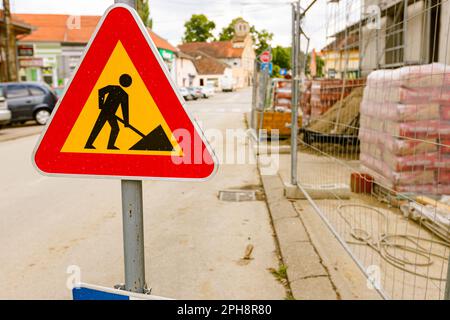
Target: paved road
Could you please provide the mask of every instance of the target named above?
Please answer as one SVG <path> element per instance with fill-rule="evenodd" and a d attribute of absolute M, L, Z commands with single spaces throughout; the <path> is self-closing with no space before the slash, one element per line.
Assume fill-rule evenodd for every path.
<path fill-rule="evenodd" d="M 75 179 L 43 177 L 36 172 L 31 164 L 31 153 L 38 135 L 0 142 L 0 250 L 1 254 L 0 279 L 0 298 L 70 299 L 70 292 L 66 287 L 68 265 L 75 265 L 81 267 L 81 281 L 108 286 L 123 282 L 122 230 L 119 181 L 103 179 Z M 242 202 L 222 202 L 216 196 L 220 189 L 244 187 L 261 184 L 254 164 L 227 164 L 221 166 L 215 178 L 203 183 L 144 182 L 145 245 L 147 281 L 155 294 L 174 298 L 195 299 L 282 299 L 285 295 L 284 289 L 266 269 L 277 266 L 275 247 L 266 206 L 264 201 Z M 204 127 L 223 130 L 227 128 L 244 128 L 243 112 L 249 109 L 251 93 L 249 89 L 235 93 L 219 94 L 212 98 L 189 103 L 189 108 Z M 253 259 L 245 262 L 240 260 L 248 243 L 254 246 Z"/>

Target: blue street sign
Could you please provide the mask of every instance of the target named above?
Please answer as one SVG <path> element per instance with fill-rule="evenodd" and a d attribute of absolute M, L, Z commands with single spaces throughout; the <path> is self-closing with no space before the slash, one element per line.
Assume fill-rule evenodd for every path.
<path fill-rule="evenodd" d="M 94 285 L 84 284 L 80 284 L 72 289 L 73 300 L 170 300 L 170 299 L 152 295 L 142 294 L 121 290 L 98 286 Z"/>
<path fill-rule="evenodd" d="M 266 71 L 267 69 L 270 75 L 271 75 L 273 71 L 273 63 L 269 62 L 267 63 L 261 63 L 261 68 L 260 66 L 261 71 Z"/>
<path fill-rule="evenodd" d="M 279 74 L 284 76 L 285 75 L 287 74 L 287 69 L 285 68 L 281 68 L 279 72 Z"/>

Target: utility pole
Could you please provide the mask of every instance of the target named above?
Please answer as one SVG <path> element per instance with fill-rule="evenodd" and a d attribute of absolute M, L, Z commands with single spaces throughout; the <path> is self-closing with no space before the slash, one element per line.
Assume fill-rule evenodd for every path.
<path fill-rule="evenodd" d="M 123 223 L 124 254 L 125 274 L 125 290 L 140 293 L 146 292 L 145 271 L 144 240 L 143 219 L 143 201 L 142 180 L 121 180 L 122 207 Z M 115 3 L 121 3 L 126 4 L 136 10 L 136 0 L 115 0 Z"/>
<path fill-rule="evenodd" d="M 9 0 L 3 0 L 4 19 L 5 25 L 5 60 L 7 81 L 16 81 L 17 77 L 15 65 L 15 55 L 14 53 L 16 49 L 15 44 L 11 21 L 10 2 Z"/>

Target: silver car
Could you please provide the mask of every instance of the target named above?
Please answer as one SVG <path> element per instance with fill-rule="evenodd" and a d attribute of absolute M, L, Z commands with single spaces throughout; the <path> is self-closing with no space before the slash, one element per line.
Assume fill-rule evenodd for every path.
<path fill-rule="evenodd" d="M 11 119 L 11 112 L 8 108 L 6 99 L 3 96 L 2 90 L 0 88 L 0 127 L 6 124 L 10 123 Z"/>

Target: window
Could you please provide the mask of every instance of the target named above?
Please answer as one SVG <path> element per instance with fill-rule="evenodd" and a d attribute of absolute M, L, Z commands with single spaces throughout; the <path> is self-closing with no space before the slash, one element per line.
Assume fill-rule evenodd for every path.
<path fill-rule="evenodd" d="M 404 37 L 403 33 L 404 23 L 404 1 L 387 9 L 386 21 L 385 56 L 385 65 L 390 66 L 401 65 L 404 61 Z"/>
<path fill-rule="evenodd" d="M 7 97 L 10 98 L 16 98 L 25 97 L 29 95 L 27 88 L 25 85 L 18 85 L 12 84 L 14 85 L 8 85 L 7 90 Z"/>
<path fill-rule="evenodd" d="M 45 91 L 41 88 L 37 86 L 31 85 L 27 88 L 29 88 L 31 95 L 36 96 L 40 96 L 45 95 Z"/>
<path fill-rule="evenodd" d="M 3 86 L 0 86 L 0 97 L 4 96 L 4 91 L 3 93 L 4 89 Z"/>

